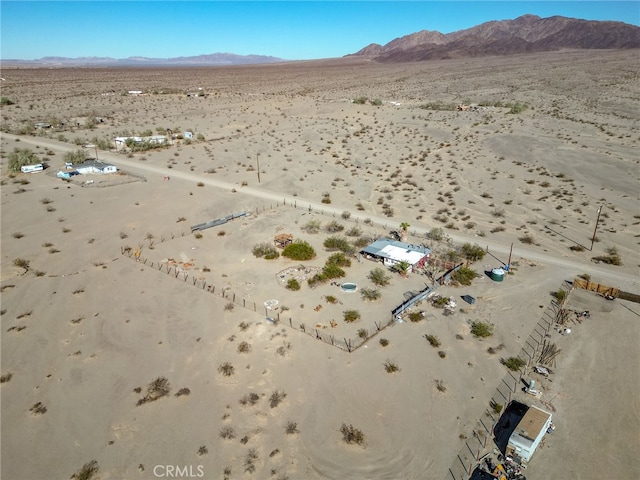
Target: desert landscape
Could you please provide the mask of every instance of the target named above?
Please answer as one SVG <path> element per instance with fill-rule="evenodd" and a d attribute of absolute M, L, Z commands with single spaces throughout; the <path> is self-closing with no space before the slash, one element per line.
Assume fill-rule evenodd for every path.
<path fill-rule="evenodd" d="M 201 478 L 238 479 L 467 479 L 480 456 L 494 451 L 491 429 L 504 406 L 513 398 L 553 413 L 556 430 L 544 440 L 525 472 L 527 478 L 638 478 L 640 474 L 640 305 L 570 287 L 578 276 L 634 294 L 640 293 L 639 162 L 640 61 L 638 49 L 546 52 L 523 55 L 384 64 L 357 57 L 253 66 L 184 68 L 3 68 L 1 155 L 2 478 L 11 480 Z M 384 282 L 371 271 L 383 266 L 357 253 L 362 246 L 401 230 L 405 223 L 408 243 L 428 246 L 434 260 L 465 263 L 462 245 L 476 245 L 485 255 L 468 266 L 479 275 L 470 285 L 436 284 L 445 269 L 433 265 L 407 274 L 384 268 Z M 560 348 L 549 378 L 534 377 L 530 365 L 510 372 L 503 360 L 525 356 L 543 340 Z M 285 233 L 313 247 L 313 259 L 261 258 L 255 251 Z M 117 166 L 118 173 L 57 178 L 71 152 Z M 310 286 L 307 281 L 337 253 L 326 241 L 337 237 L 349 245 L 343 278 Z M 397 317 L 390 313 L 407 298 L 428 287 L 457 304 L 449 313 L 426 299 Z M 173 138 L 161 147 L 138 151 L 116 146 L 115 137 L 166 135 L 169 129 Z M 47 168 L 41 173 L 13 173 L 8 168 L 15 149 L 29 149 Z M 590 318 L 570 321 L 570 336 L 553 321 L 561 308 L 590 312 Z M 526 395 L 517 383 L 536 378 L 543 396 Z M 508 262 L 510 270 L 501 283 L 486 274 Z M 192 226 L 239 214 L 225 223 L 199 231 Z M 474 335 L 473 324 L 487 325 L 491 336 Z M 343 281 L 358 284 L 355 293 L 339 288 Z"/>

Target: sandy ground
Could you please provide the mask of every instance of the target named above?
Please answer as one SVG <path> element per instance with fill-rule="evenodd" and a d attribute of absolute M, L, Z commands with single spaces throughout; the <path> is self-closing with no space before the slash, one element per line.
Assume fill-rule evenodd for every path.
<path fill-rule="evenodd" d="M 450 479 L 448 471 L 506 371 L 498 359 L 517 354 L 563 281 L 588 272 L 593 280 L 638 294 L 638 114 L 639 100 L 637 51 L 625 52 L 563 52 L 522 57 L 383 66 L 348 60 L 261 67 L 179 70 L 6 70 L 2 94 L 16 103 L 2 108 L 2 376 L 2 479 L 68 478 L 93 459 L 99 463 L 98 479 L 156 478 L 171 466 L 181 467 L 181 477 L 225 478 Z M 533 459 L 527 478 L 552 478 L 559 469 L 576 478 L 637 478 L 640 473 L 634 454 L 640 444 L 638 325 L 636 304 L 604 301 L 576 291 L 570 299 L 596 313 L 567 337 L 546 400 L 553 398 L 558 429 Z M 482 275 L 469 287 L 441 287 L 438 292 L 458 298 L 469 293 L 479 300 L 471 307 L 460 300 L 454 316 L 424 304 L 424 321 L 391 325 L 351 354 L 299 331 L 300 322 L 336 339 L 355 338 L 360 327 L 373 332 L 408 292 L 422 289 L 431 280 L 421 273 L 402 278 L 395 274 L 375 303 L 328 285 L 291 292 L 279 285 L 277 273 L 300 262 L 256 259 L 251 248 L 285 231 L 312 244 L 319 256 L 306 265 L 321 267 L 330 254 L 322 247 L 328 233 L 308 234 L 302 228 L 312 219 L 360 228 L 362 236 L 377 237 L 410 222 L 410 241 L 429 244 L 440 255 L 452 247 L 423 237 L 433 227 L 442 227 L 455 242 L 476 242 L 494 253 L 473 266 Z M 205 139 L 136 155 L 99 151 L 100 159 L 114 163 L 128 175 L 92 176 L 94 184 L 66 183 L 49 174 L 7 175 L 7 159 L 14 148 L 31 148 L 56 171 L 74 146 L 123 134 L 168 129 L 201 133 Z M 524 102 L 530 107 L 516 116 L 497 106 L 474 112 L 435 111 L 419 107 L 429 102 L 461 103 Z M 252 214 L 203 233 L 199 240 L 190 234 L 190 226 L 242 210 Z M 168 397 L 137 406 L 150 381 L 165 376 L 172 387 Z M 506 259 L 513 242 L 515 271 L 499 284 L 481 273 Z M 354 260 L 345 278 L 365 288 L 373 263 Z M 344 444 L 339 428 L 346 422 L 365 434 L 366 448 Z M 15 136 L 20 129 L 35 121 L 65 122 L 59 131 L 36 130 L 34 136 Z M 469 321 L 493 322 L 494 336 L 479 342 L 469 334 Z M 157 269 L 169 259 L 186 264 L 187 282 Z M 615 266 L 589 261 L 615 245 L 624 265 Z M 279 299 L 280 325 L 265 321 L 264 301 Z M 362 319 L 350 326 L 341 321 L 344 309 L 358 309 Z M 349 102 L 361 95 L 384 100 L 380 107 Z M 146 264 L 120 254 L 124 248 L 141 249 Z M 593 251 L 589 251 L 598 207 L 604 206 Z M 206 98 L 188 98 L 180 93 L 203 87 Z M 422 336 L 436 334 L 443 344 L 434 350 Z M 287 393 L 280 405 L 269 406 L 274 391 Z M 225 378 L 217 368 L 229 361 L 235 373 Z M 189 283 L 191 279 L 216 287 L 215 294 Z M 151 92 L 138 98 L 122 94 L 133 88 Z M 387 360 L 400 366 L 399 373 L 384 372 Z M 487 347 L 505 344 L 499 356 L 487 353 Z M 86 121 L 97 116 L 105 121 L 88 130 Z M 29 262 L 27 271 L 13 264 L 19 257 Z M 297 432 L 286 433 L 287 422 L 297 422 Z M 255 406 L 240 400 L 257 393 Z M 341 303 L 327 304 L 326 295 L 335 295 Z M 248 353 L 237 351 L 242 341 L 250 345 Z M 40 402 L 46 413 L 29 411 Z M 578 241 L 588 250 L 569 250 Z"/>

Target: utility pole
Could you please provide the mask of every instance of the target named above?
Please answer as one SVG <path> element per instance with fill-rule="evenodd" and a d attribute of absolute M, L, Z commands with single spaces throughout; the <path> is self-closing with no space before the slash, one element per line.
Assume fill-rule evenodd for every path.
<path fill-rule="evenodd" d="M 257 169 L 258 183 L 260 183 L 260 172 L 259 157 L 259 153 L 256 154 Z"/>
<path fill-rule="evenodd" d="M 602 208 L 602 204 L 598 209 L 597 213 L 597 217 L 595 226 L 594 231 L 591 242 L 591 246 L 590 251 L 592 251 L 596 236 L 598 226 Z"/>

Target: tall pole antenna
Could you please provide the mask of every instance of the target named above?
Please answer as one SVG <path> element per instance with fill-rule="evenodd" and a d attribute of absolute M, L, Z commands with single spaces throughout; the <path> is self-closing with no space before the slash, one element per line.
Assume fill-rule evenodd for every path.
<path fill-rule="evenodd" d="M 601 205 L 598 209 L 597 213 L 597 217 L 595 226 L 594 231 L 591 242 L 591 248 L 588 250 L 592 251 L 593 247 L 596 237 L 597 230 L 601 213 L 602 208 L 603 206 Z"/>
<path fill-rule="evenodd" d="M 512 255 L 513 247 L 513 243 L 511 243 L 510 251 L 507 265 L 509 266 L 510 269 Z"/>

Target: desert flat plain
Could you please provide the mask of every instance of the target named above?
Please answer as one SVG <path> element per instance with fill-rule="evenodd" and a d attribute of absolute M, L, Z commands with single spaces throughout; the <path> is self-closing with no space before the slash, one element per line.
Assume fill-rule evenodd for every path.
<path fill-rule="evenodd" d="M 3 69 L 2 95 L 14 104 L 2 106 L 2 387 L 2 479 L 64 479 L 97 469 L 94 479 L 152 479 L 178 472 L 183 478 L 336 479 L 463 479 L 458 456 L 479 446 L 477 422 L 493 423 L 488 406 L 507 371 L 498 359 L 517 355 L 553 302 L 552 294 L 578 275 L 639 294 L 639 51 L 565 51 L 517 56 L 382 65 L 356 58 L 259 66 L 177 69 Z M 532 459 L 526 478 L 637 478 L 640 474 L 640 329 L 638 304 L 573 290 L 568 304 L 592 313 L 567 336 L 549 333 L 562 350 L 551 378 L 542 381 L 543 397 L 526 401 L 553 410 L 556 429 Z M 254 247 L 286 232 L 311 244 L 318 255 L 304 267 L 322 267 L 330 254 L 323 242 L 340 228 L 350 242 L 384 236 L 408 222 L 410 243 L 427 244 L 440 259 L 467 241 L 491 252 L 470 266 L 481 275 L 468 287 L 442 286 L 435 291 L 459 300 L 452 316 L 424 302 L 422 321 L 389 324 L 392 309 L 432 280 L 421 271 L 404 276 L 389 271 L 389 284 L 379 288 L 380 298 L 372 302 L 329 283 L 293 291 L 284 287 L 279 273 L 302 262 L 281 258 L 269 260 L 253 256 Z M 55 177 L 67 153 L 87 144 L 113 143 L 113 137 L 165 132 L 194 132 L 193 140 L 176 139 L 169 147 L 137 153 L 97 149 L 98 159 L 118 166 L 120 174 L 82 176 L 68 182 Z M 39 174 L 9 174 L 8 157 L 15 148 L 31 148 L 50 168 Z M 354 257 L 344 279 L 371 289 L 370 271 L 380 265 Z M 506 261 L 513 243 L 512 268 L 503 282 L 493 282 L 484 272 Z M 194 235 L 189 227 L 241 211 L 249 214 Z M 469 333 L 472 320 L 493 324 L 493 336 L 480 340 Z M 345 443 L 342 424 L 362 431 L 363 445 Z M 344 340 L 356 341 L 362 328 L 370 338 L 350 354 Z M 342 320 L 345 309 L 359 311 L 360 319 L 351 325 Z M 592 260 L 610 257 L 615 247 L 621 266 Z M 427 234 L 439 228 L 453 241 L 435 240 Z M 459 103 L 479 105 L 471 111 L 449 110 Z M 434 349 L 423 336 L 436 335 L 441 345 Z M 598 208 L 601 212 L 595 243 L 590 251 Z M 465 293 L 478 299 L 472 306 L 459 299 Z M 268 300 L 278 300 L 277 309 L 264 310 Z M 37 122 L 51 123 L 52 128 L 35 129 Z"/>

